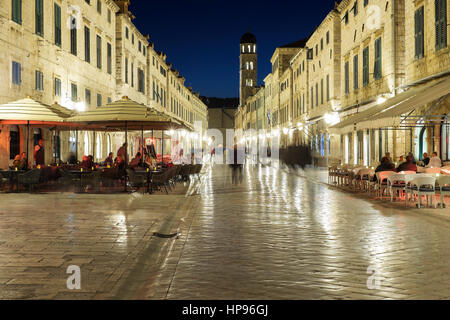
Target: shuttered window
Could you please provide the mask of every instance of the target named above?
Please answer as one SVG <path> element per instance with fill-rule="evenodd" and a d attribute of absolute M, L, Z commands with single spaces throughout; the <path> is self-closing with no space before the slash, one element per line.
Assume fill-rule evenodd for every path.
<path fill-rule="evenodd" d="M 128 83 L 128 60 L 129 59 L 125 58 L 125 83 L 129 84 Z"/>
<path fill-rule="evenodd" d="M 344 83 L 345 87 L 345 94 L 348 94 L 349 92 L 349 62 L 347 62 L 349 61 L 345 62 L 345 85 Z"/>
<path fill-rule="evenodd" d="M 55 3 L 54 6 L 54 40 L 56 45 L 61 47 L 61 7 Z"/>
<path fill-rule="evenodd" d="M 415 58 L 418 59 L 424 57 L 424 8 L 423 6 L 421 7 L 415 11 Z"/>
<path fill-rule="evenodd" d="M 326 77 L 326 98 L 328 102 L 330 99 L 330 82 L 329 84 L 330 80 L 329 82 L 330 78 L 328 74 Z"/>
<path fill-rule="evenodd" d="M 369 47 L 365 47 L 363 51 L 363 86 L 367 86 L 369 83 Z"/>
<path fill-rule="evenodd" d="M 134 63 L 131 63 L 131 86 L 134 87 Z"/>
<path fill-rule="evenodd" d="M 90 63 L 90 30 L 89 28 L 85 26 L 84 30 L 85 40 L 85 61 L 89 63 Z"/>
<path fill-rule="evenodd" d="M 60 97 L 61 95 L 61 80 L 59 78 L 55 78 L 54 81 L 54 95 Z"/>
<path fill-rule="evenodd" d="M 138 91 L 145 94 L 145 75 L 143 70 L 142 69 L 138 69 Z"/>
<path fill-rule="evenodd" d="M 381 38 L 379 38 L 375 40 L 375 52 L 374 71 L 374 79 L 380 79 L 382 76 L 382 53 Z"/>
<path fill-rule="evenodd" d="M 112 47 L 110 43 L 107 43 L 107 72 L 108 74 L 112 74 Z"/>
<path fill-rule="evenodd" d="M 71 99 L 73 102 L 77 102 L 78 99 L 77 94 L 77 85 L 73 83 L 71 83 Z"/>
<path fill-rule="evenodd" d="M 319 98 L 319 96 L 318 91 L 319 91 L 318 87 L 318 83 L 316 83 L 316 106 L 318 106 Z"/>
<path fill-rule="evenodd" d="M 41 36 L 45 35 L 44 34 L 44 15 L 43 0 L 35 0 L 35 33 Z"/>
<path fill-rule="evenodd" d="M 436 50 L 438 50 L 447 47 L 447 0 L 435 0 L 435 15 L 436 37 Z"/>
<path fill-rule="evenodd" d="M 21 64 L 17 62 L 13 61 L 12 64 L 12 80 L 13 84 L 20 85 L 21 83 Z"/>
<path fill-rule="evenodd" d="M 22 0 L 12 0 L 12 20 L 17 23 L 20 24 L 22 24 Z"/>
<path fill-rule="evenodd" d="M 321 80 L 321 104 L 325 103 L 324 102 L 324 82 L 322 78 Z"/>
<path fill-rule="evenodd" d="M 98 34 L 97 36 L 97 42 L 96 40 L 97 46 L 97 66 L 100 70 L 102 67 L 102 52 L 101 47 L 102 43 L 101 38 Z"/>
<path fill-rule="evenodd" d="M 39 91 L 43 91 L 44 90 L 43 77 L 43 73 L 40 71 L 36 70 L 35 73 L 35 89 Z"/>
<path fill-rule="evenodd" d="M 72 16 L 70 17 L 71 21 L 70 38 L 70 50 L 73 55 L 77 55 L 77 37 L 76 18 Z"/>
<path fill-rule="evenodd" d="M 86 88 L 85 91 L 85 101 L 87 106 L 90 106 L 91 104 L 91 92 L 90 90 Z"/>
<path fill-rule="evenodd" d="M 353 74 L 354 90 L 357 90 L 358 88 L 358 76 L 359 78 L 358 69 L 358 55 L 355 55 L 353 61 L 353 68 L 354 66 Z"/>
<path fill-rule="evenodd" d="M 102 96 L 99 92 L 99 94 L 97 94 L 97 107 L 100 107 L 102 104 Z"/>

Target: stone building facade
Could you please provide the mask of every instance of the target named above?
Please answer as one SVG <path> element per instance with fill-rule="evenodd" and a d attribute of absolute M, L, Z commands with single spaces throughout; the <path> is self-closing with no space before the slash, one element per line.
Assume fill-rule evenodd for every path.
<path fill-rule="evenodd" d="M 130 0 L 74 0 L 70 2 L 59 0 L 8 1 L 2 0 L 0 8 L 0 66 L 4 71 L 4 81 L 0 81 L 0 104 L 6 103 L 29 97 L 37 101 L 50 105 L 56 103 L 64 107 L 81 112 L 89 110 L 127 96 L 131 99 L 164 112 L 175 118 L 183 120 L 188 128 L 193 129 L 193 122 L 188 119 L 201 120 L 203 129 L 207 127 L 207 108 L 193 91 L 181 84 L 184 95 L 184 118 L 170 109 L 169 82 L 168 75 L 170 67 L 166 62 L 164 54 L 155 52 L 154 45 L 148 42 L 149 37 L 142 34 L 132 23 L 134 16 L 128 9 Z M 28 152 L 30 162 L 33 163 L 33 147 L 39 138 L 43 138 L 45 143 L 46 164 L 58 160 L 66 161 L 71 152 L 77 153 L 80 159 L 82 154 L 93 154 L 97 160 L 103 159 L 110 151 L 115 152 L 124 140 L 122 133 L 104 133 L 65 131 L 52 131 L 46 128 L 33 128 L 30 132 L 27 151 L 25 126 L 0 125 L 0 168 L 5 168 L 12 163 L 15 151 Z M 138 139 L 132 138 L 129 151 L 132 155 L 137 149 Z M 153 96 L 152 79 L 158 80 L 158 99 Z M 158 61 L 158 69 L 151 63 L 154 56 Z M 78 136 L 78 145 L 74 144 Z"/>
<path fill-rule="evenodd" d="M 444 161 L 450 160 L 449 131 L 450 56 L 448 38 L 449 0 L 398 1 L 366 0 L 342 0 L 325 18 L 308 39 L 305 48 L 298 48 L 292 56 L 289 67 L 292 73 L 292 94 L 288 89 L 282 98 L 276 93 L 266 100 L 268 110 L 282 110 L 292 100 L 287 122 L 279 119 L 279 111 L 271 123 L 272 129 L 281 136 L 280 141 L 293 134 L 293 139 L 287 139 L 288 144 L 306 143 L 310 145 L 318 164 L 346 163 L 355 165 L 374 166 L 387 151 L 395 160 L 409 152 L 413 152 L 419 161 L 423 152 L 437 151 Z M 288 73 L 280 74 L 272 56 L 273 71 L 265 78 L 278 87 L 286 82 Z M 244 110 L 239 109 L 236 114 L 238 120 Z M 237 127 L 245 128 L 244 124 L 236 123 Z"/>

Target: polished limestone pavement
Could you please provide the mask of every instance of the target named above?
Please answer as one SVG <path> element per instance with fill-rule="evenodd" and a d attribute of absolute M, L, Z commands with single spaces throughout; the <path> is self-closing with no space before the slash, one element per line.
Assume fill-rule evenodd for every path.
<path fill-rule="evenodd" d="M 405 209 L 402 203 L 391 203 L 385 200 L 376 200 L 339 190 L 325 184 L 327 172 L 318 170 L 291 170 L 274 167 L 246 166 L 242 184 L 234 186 L 230 185 L 230 172 L 219 166 L 208 171 L 200 191 L 201 195 L 185 241 L 177 243 L 177 253 L 169 257 L 166 269 L 160 279 L 161 283 L 148 293 L 147 297 L 170 299 L 450 299 L 450 228 L 450 209 Z"/>
<path fill-rule="evenodd" d="M 57 193 L 45 194 L 0 194 L 0 298 L 5 299 L 450 299 L 450 209 L 405 209 L 402 204 L 366 197 L 336 189 L 325 184 L 325 172 L 318 170 L 290 170 L 276 166 L 244 166 L 242 184 L 231 185 L 231 172 L 227 166 L 208 166 L 204 168 L 203 177 L 188 188 L 180 186 L 169 197 L 163 194 L 143 195 L 138 193 L 115 195 Z M 69 290 L 66 285 L 69 265 L 79 265 L 81 273 L 81 289 Z M 167 238 L 155 237 L 154 232 L 169 235 L 179 231 L 179 237 Z"/>

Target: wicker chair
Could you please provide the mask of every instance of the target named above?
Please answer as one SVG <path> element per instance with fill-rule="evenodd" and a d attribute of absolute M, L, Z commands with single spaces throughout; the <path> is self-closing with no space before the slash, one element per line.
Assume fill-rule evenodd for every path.
<path fill-rule="evenodd" d="M 82 190 L 85 190 L 87 186 L 93 186 L 96 190 L 97 192 L 100 191 L 100 182 L 101 172 L 99 171 L 95 171 L 90 173 L 84 174 L 81 177 L 81 184 Z"/>
<path fill-rule="evenodd" d="M 191 165 L 183 165 L 180 170 L 179 176 L 180 174 L 182 181 L 188 181 L 189 178 L 190 168 Z"/>
<path fill-rule="evenodd" d="M 18 175 L 18 187 L 19 189 L 19 185 L 23 185 L 29 188 L 29 192 L 33 192 L 33 187 L 40 184 L 41 172 L 41 170 L 37 169 L 35 169 Z"/>
<path fill-rule="evenodd" d="M 161 174 L 153 175 L 152 176 L 152 188 L 156 187 L 158 190 L 162 191 L 163 186 L 167 195 L 168 193 L 167 187 L 168 181 L 168 171 L 165 172 Z"/>
<path fill-rule="evenodd" d="M 130 168 L 127 168 L 126 170 L 128 178 L 128 182 L 130 183 L 131 187 L 138 188 L 142 188 L 144 194 L 146 192 L 147 178 L 145 175 L 137 174 L 136 174 L 134 170 Z"/>
<path fill-rule="evenodd" d="M 0 170 L 0 188 L 3 189 L 6 183 L 10 181 L 9 180 L 7 176 L 2 174 L 2 170 Z"/>

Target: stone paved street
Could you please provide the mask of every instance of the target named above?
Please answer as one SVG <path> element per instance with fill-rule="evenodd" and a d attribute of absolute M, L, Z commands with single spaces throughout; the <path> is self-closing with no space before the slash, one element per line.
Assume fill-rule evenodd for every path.
<path fill-rule="evenodd" d="M 161 299 L 450 299 L 450 209 L 405 209 L 400 205 L 341 191 L 324 184 L 324 171 L 290 171 L 273 167 L 246 166 L 242 185 L 232 186 L 229 168 L 217 166 L 207 168 L 201 183 L 195 183 L 188 192 L 200 192 L 191 196 L 184 197 L 185 188 L 179 186 L 174 194 L 139 195 L 18 194 L 0 194 L 0 298 L 37 299 L 41 298 L 60 299 L 132 299 L 136 298 Z M 79 265 L 81 269 L 81 290 L 67 290 L 66 285 L 68 265 Z M 181 231 L 180 238 L 156 238 L 152 232 L 171 233 Z"/>

